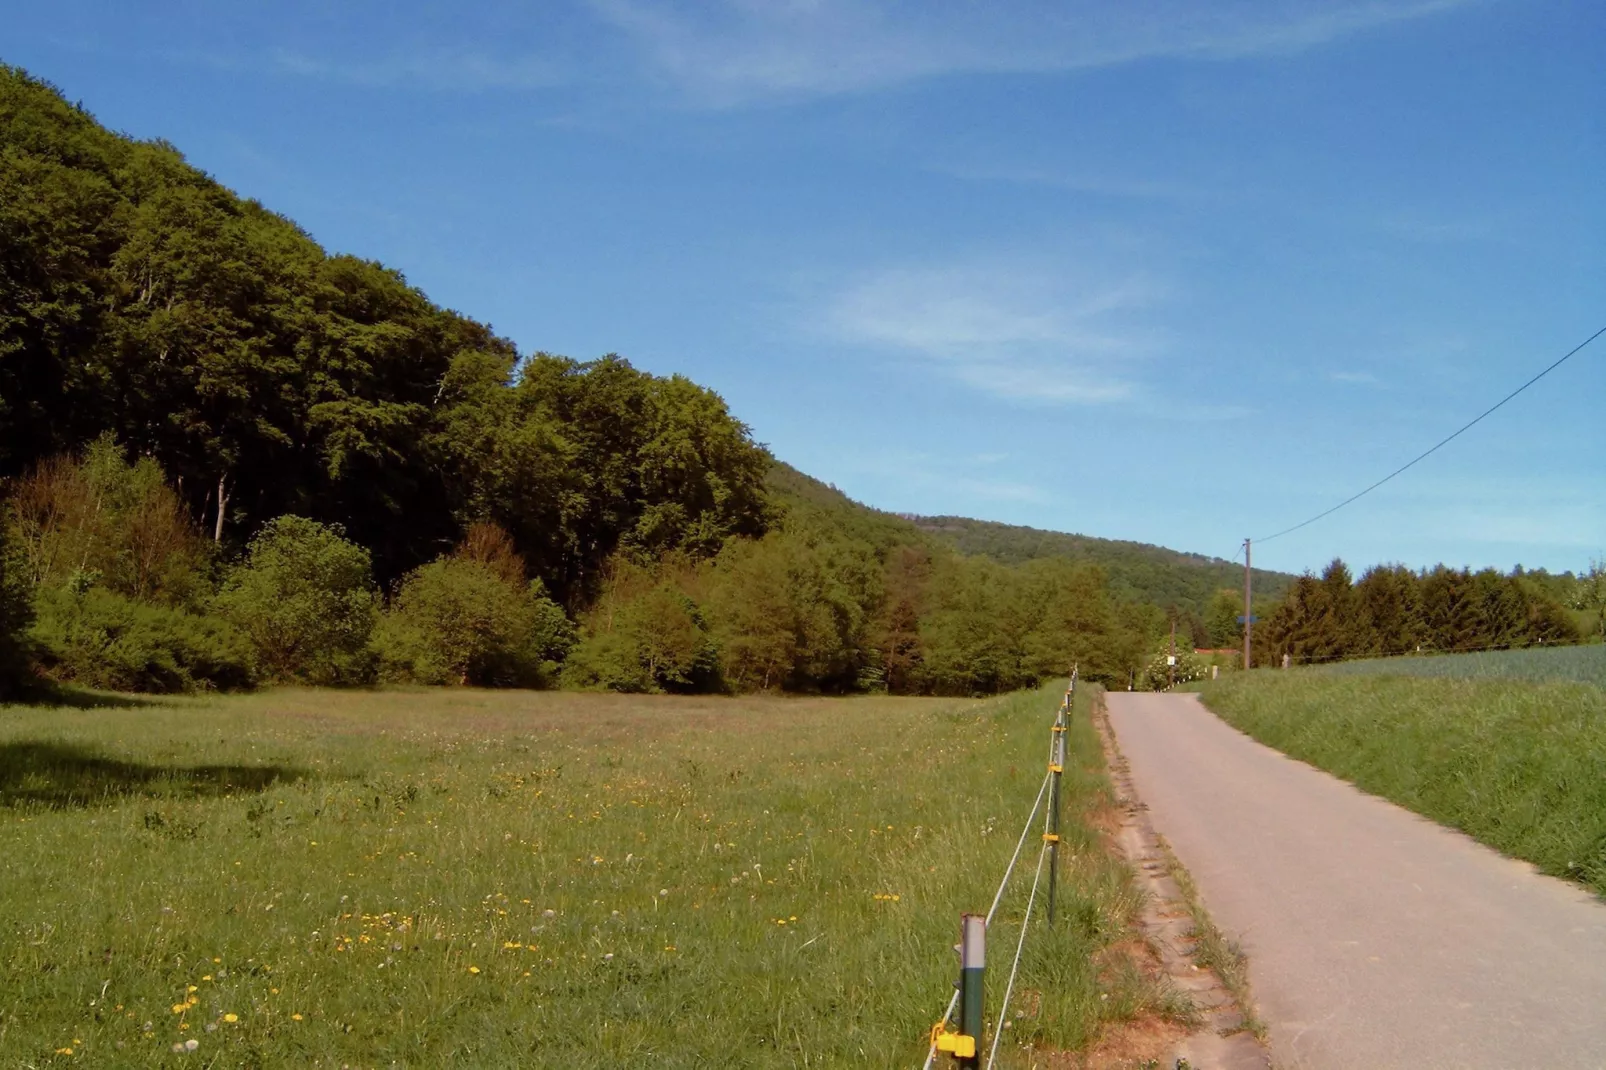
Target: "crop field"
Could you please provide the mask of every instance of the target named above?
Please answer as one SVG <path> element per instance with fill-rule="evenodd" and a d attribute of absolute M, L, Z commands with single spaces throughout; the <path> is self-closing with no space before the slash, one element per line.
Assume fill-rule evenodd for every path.
<path fill-rule="evenodd" d="M 692 698 L 469 691 L 342 692 L 286 690 L 234 697 L 142 701 L 105 696 L 97 707 L 0 707 L 0 1065 L 438 1067 L 917 1066 L 953 985 L 959 912 L 986 909 L 1043 775 L 1049 724 L 1060 693 L 1052 688 L 993 700 Z M 1126 954 L 1136 893 L 1092 827 L 1106 792 L 1097 741 L 1079 709 L 1069 762 L 1059 924 L 1030 938 L 1004 1051 L 1011 1067 L 1039 1064 L 1043 1049 L 1086 1050 L 1107 1025 L 1187 1016 Z M 990 966 L 1009 963 L 1035 855 L 1036 834 L 994 934 Z"/>
<path fill-rule="evenodd" d="M 1314 668 L 1308 671 L 1347 675 L 1385 675 L 1466 679 L 1503 679 L 1542 682 L 1574 681 L 1606 688 L 1606 644 L 1595 643 L 1575 646 L 1545 647 L 1440 655 L 1381 658 L 1345 662 Z"/>
<path fill-rule="evenodd" d="M 1606 896 L 1606 688 L 1575 682 L 1539 683 L 1489 677 L 1459 679 L 1346 674 L 1328 670 L 1238 672 L 1202 686 L 1203 701 L 1224 719 L 1260 741 L 1448 826 L 1452 826 L 1507 854 L 1531 862 L 1548 874 L 1577 881 Z M 1540 651 L 1547 659 L 1526 659 L 1528 667 L 1576 669 L 1579 662 L 1548 657 L 1603 648 Z M 1445 657 L 1396 660 L 1429 664 L 1462 660 Z M 1476 664 L 1520 665 L 1524 658 Z"/>

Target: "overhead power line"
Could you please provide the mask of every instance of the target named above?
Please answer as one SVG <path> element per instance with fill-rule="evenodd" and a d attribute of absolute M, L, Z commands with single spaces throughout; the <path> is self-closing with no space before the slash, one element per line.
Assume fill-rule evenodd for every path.
<path fill-rule="evenodd" d="M 1298 530 L 1332 514 L 1392 480 L 1431 455 L 1489 416 L 1547 375 L 1606 332 L 1605 325 L 1565 354 L 1467 423 L 1402 466 L 1336 505 L 1301 522 L 1270 535 L 1252 539 L 1256 543 L 1263 543 Z"/>

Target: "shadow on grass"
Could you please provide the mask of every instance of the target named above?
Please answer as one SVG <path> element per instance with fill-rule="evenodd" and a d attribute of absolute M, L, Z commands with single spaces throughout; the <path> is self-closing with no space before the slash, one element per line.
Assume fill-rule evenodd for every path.
<path fill-rule="evenodd" d="M 95 690 L 50 682 L 34 684 L 7 698 L 5 704 L 78 709 L 119 708 L 145 708 L 162 704 L 162 697 Z"/>
<path fill-rule="evenodd" d="M 31 805 L 60 809 L 109 804 L 131 797 L 192 798 L 263 792 L 277 783 L 292 783 L 307 777 L 308 771 L 294 767 L 229 765 L 184 766 L 143 764 L 104 757 L 80 746 L 57 742 L 16 741 L 0 744 L 0 807 Z"/>

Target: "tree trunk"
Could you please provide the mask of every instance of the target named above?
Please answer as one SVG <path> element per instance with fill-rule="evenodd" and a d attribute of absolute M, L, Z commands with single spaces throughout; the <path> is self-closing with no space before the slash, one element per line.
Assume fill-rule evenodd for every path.
<path fill-rule="evenodd" d="M 214 543 L 220 543 L 223 529 L 228 498 L 226 487 L 226 474 L 219 477 L 218 486 L 217 510 L 214 533 Z"/>

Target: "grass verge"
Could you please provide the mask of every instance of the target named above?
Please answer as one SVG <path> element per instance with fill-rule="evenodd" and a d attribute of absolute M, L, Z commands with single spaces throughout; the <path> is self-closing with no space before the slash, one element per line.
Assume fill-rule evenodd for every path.
<path fill-rule="evenodd" d="M 986 908 L 1041 779 L 1057 687 L 993 700 L 690 698 L 468 691 L 328 692 L 290 690 L 231 697 L 0 709 L 0 1064 L 150 1066 L 192 1058 L 217 1066 L 438 1066 L 456 1058 L 475 1066 L 908 1066 L 923 1057 L 926 1033 L 950 995 L 959 912 Z M 1085 1050 L 1106 1025 L 1150 1013 L 1165 1000 L 1139 972 L 1108 969 L 1108 950 L 1127 938 L 1137 903 L 1124 867 L 1104 850 L 1089 818 L 1107 799 L 1099 746 L 1084 711 L 1074 721 L 1065 784 L 1060 923 L 1051 931 L 1034 920 L 1005 1051 L 1010 1065 L 1030 1066 L 1042 1050 Z M 1026 891 L 1019 878 L 994 928 L 1011 949 Z"/>
<path fill-rule="evenodd" d="M 1578 881 L 1606 896 L 1606 690 L 1586 684 L 1333 675 L 1329 673 L 1267 671 L 1227 676 L 1202 688 L 1202 698 L 1213 711 L 1258 740 L 1537 866 L 1545 873 Z"/>

